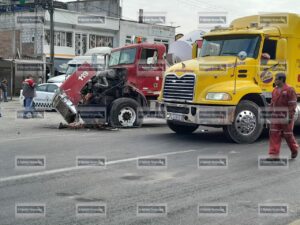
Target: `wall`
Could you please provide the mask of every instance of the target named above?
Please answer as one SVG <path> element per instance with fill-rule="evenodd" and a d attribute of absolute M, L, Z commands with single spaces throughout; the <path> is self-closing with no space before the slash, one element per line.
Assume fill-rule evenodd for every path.
<path fill-rule="evenodd" d="M 112 47 L 116 47 L 118 43 L 118 36 L 117 36 L 119 28 L 119 19 L 108 17 L 102 17 L 98 15 L 91 15 L 63 10 L 56 9 L 54 17 L 55 25 L 55 31 L 59 31 L 72 32 L 73 36 L 72 47 L 60 46 L 55 46 L 55 51 L 56 57 L 63 58 L 68 58 L 70 59 L 75 57 L 76 50 L 75 45 L 75 34 L 87 35 L 87 50 L 89 49 L 90 45 L 89 35 L 96 35 L 111 38 L 113 39 Z M 46 21 L 44 28 L 46 32 L 50 29 L 50 18 L 48 13 L 46 13 L 45 21 Z M 50 47 L 48 43 L 44 40 L 44 52 L 48 57 L 50 52 Z M 102 20 L 103 18 L 103 23 L 99 23 L 97 19 Z"/>
<path fill-rule="evenodd" d="M 89 13 L 95 13 L 98 15 L 104 15 L 106 16 L 120 18 L 121 16 L 120 0 L 86 0 L 88 1 L 72 2 L 67 3 L 68 7 L 68 10 L 80 12 Z"/>
<path fill-rule="evenodd" d="M 119 42 L 119 46 L 123 46 L 127 44 L 128 40 L 127 36 L 140 36 L 147 39 L 145 40 L 150 43 L 154 43 L 156 38 L 157 39 L 164 40 L 170 44 L 174 42 L 175 36 L 175 28 L 173 27 L 164 26 L 138 23 L 133 21 L 120 20 Z"/>
<path fill-rule="evenodd" d="M 0 29 L 0 57 L 5 58 L 13 58 L 13 42 L 14 32 L 12 31 L 1 31 Z M 15 53 L 20 44 L 20 31 L 16 31 L 15 34 L 15 42 L 16 46 Z"/>

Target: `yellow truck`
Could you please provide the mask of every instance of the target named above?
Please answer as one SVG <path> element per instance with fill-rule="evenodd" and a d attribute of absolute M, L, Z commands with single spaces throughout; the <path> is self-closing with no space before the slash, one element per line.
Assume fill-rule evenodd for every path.
<path fill-rule="evenodd" d="M 166 113 L 169 128 L 179 134 L 193 133 L 201 125 L 216 127 L 222 127 L 226 136 L 238 143 L 252 143 L 258 139 L 266 125 L 266 117 L 260 115 L 271 101 L 271 94 L 274 87 L 274 78 L 276 73 L 284 71 L 287 75 L 287 83 L 296 89 L 296 93 L 300 94 L 300 15 L 288 13 L 277 13 L 275 14 L 264 14 L 245 17 L 234 20 L 229 27 L 217 27 L 203 37 L 203 44 L 200 57 L 174 65 L 166 71 L 162 90 L 159 99 Z M 298 116 L 296 112 L 296 121 Z"/>

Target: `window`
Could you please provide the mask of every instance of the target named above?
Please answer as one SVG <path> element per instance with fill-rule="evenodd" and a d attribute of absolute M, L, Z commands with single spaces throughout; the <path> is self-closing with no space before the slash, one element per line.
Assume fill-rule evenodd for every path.
<path fill-rule="evenodd" d="M 157 49 L 143 49 L 142 52 L 141 56 L 141 60 L 143 63 L 150 64 L 156 64 L 158 60 L 158 53 Z"/>
<path fill-rule="evenodd" d="M 61 46 L 60 33 L 61 32 L 56 32 L 55 30 L 54 35 L 54 45 L 57 46 Z"/>
<path fill-rule="evenodd" d="M 91 48 L 100 47 L 113 47 L 113 37 L 103 36 L 95 35 L 91 34 L 90 36 L 89 34 L 89 46 L 90 50 Z"/>
<path fill-rule="evenodd" d="M 73 33 L 71 32 L 55 31 L 54 34 L 54 44 L 55 46 L 59 46 L 72 47 L 73 39 Z M 45 43 L 48 45 L 50 45 L 50 30 L 45 30 L 45 35 L 44 40 L 45 38 Z"/>
<path fill-rule="evenodd" d="M 71 32 L 67 32 L 66 35 L 66 46 L 68 47 L 72 47 L 73 45 L 72 46 L 73 41 L 73 37 Z"/>
<path fill-rule="evenodd" d="M 125 41 L 126 44 L 131 44 L 132 40 L 131 39 L 132 37 L 128 35 L 127 34 Z"/>
<path fill-rule="evenodd" d="M 276 40 L 266 39 L 264 42 L 263 50 L 262 53 L 266 53 L 270 55 L 270 59 L 276 59 L 276 50 L 277 42 Z"/>
<path fill-rule="evenodd" d="M 66 46 L 66 33 L 65 32 L 61 32 L 60 35 L 61 44 L 60 42 L 61 46 Z"/>
<path fill-rule="evenodd" d="M 36 91 L 46 92 L 47 86 L 48 85 L 39 85 L 38 87 L 37 85 Z"/>
<path fill-rule="evenodd" d="M 50 84 L 49 84 L 47 89 L 47 93 L 48 92 L 54 93 L 58 88 L 56 85 Z"/>
<path fill-rule="evenodd" d="M 120 50 L 112 52 L 110 59 L 109 66 L 114 66 L 122 64 L 130 64 L 134 63 L 136 55 L 136 48 L 127 48 Z"/>
<path fill-rule="evenodd" d="M 85 54 L 87 51 L 87 36 L 88 35 L 84 34 L 82 36 L 82 54 Z"/>
<path fill-rule="evenodd" d="M 229 35 L 227 36 L 209 36 L 204 39 L 203 46 L 201 51 L 201 55 L 202 57 L 211 56 L 237 56 L 238 52 L 244 51 L 246 52 L 248 57 L 253 58 L 257 58 L 259 47 L 260 41 L 260 37 L 257 35 Z"/>
<path fill-rule="evenodd" d="M 85 34 L 77 34 L 79 33 L 75 34 L 75 54 L 76 56 L 83 55 L 87 52 L 87 35 Z"/>
<path fill-rule="evenodd" d="M 75 34 L 75 55 L 77 56 L 81 55 L 81 34 Z"/>

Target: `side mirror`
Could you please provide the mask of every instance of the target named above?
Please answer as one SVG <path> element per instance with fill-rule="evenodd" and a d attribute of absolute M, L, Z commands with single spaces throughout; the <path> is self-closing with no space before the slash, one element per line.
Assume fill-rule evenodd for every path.
<path fill-rule="evenodd" d="M 242 51 L 238 53 L 237 57 L 238 57 L 240 61 L 244 61 L 247 57 L 247 52 L 243 51 Z"/>
<path fill-rule="evenodd" d="M 281 61 L 285 61 L 287 57 L 287 40 L 284 38 L 280 38 L 282 39 L 279 39 L 277 43 L 276 60 Z"/>

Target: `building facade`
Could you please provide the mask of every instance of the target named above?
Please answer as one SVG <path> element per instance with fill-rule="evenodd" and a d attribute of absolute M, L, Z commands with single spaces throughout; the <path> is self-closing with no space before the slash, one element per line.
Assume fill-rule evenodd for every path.
<path fill-rule="evenodd" d="M 163 43 L 167 45 L 171 44 L 174 40 L 175 34 L 175 28 L 166 26 L 140 23 L 133 21 L 122 20 L 122 19 L 94 14 L 89 14 L 61 9 L 55 9 L 54 17 L 55 75 L 62 73 L 67 62 L 76 56 L 83 55 L 91 48 L 107 46 L 113 48 L 123 46 L 132 42 L 136 36 L 143 37 L 143 41 L 153 43 Z M 50 16 L 47 10 L 37 9 L 31 12 L 6 12 L 0 14 L 0 57 L 13 63 L 18 64 L 13 66 L 13 73 L 9 72 L 5 77 L 13 81 L 14 93 L 18 93 L 21 88 L 21 82 L 24 77 L 30 73 L 37 77 L 41 76 L 45 77 L 49 70 L 50 52 Z M 34 63 L 30 64 L 30 60 L 34 60 Z M 0 80 L 2 75 L 0 67 Z M 23 59 L 24 65 L 21 64 Z M 7 77 L 12 75 L 13 78 Z"/>
<path fill-rule="evenodd" d="M 101 15 L 110 17 L 121 18 L 122 16 L 122 9 L 120 6 L 120 0 L 82 0 L 80 1 L 75 1 L 67 2 L 67 9 L 71 11 L 84 13 Z"/>

